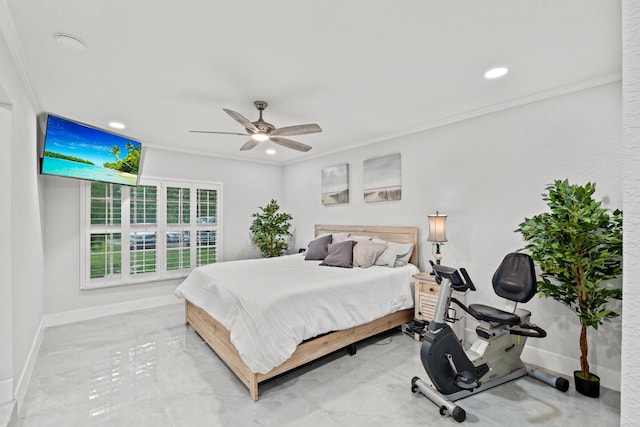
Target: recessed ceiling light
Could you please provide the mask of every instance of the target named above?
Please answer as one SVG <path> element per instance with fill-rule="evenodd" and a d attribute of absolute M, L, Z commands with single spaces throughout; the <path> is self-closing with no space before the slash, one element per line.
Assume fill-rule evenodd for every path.
<path fill-rule="evenodd" d="M 271 148 L 267 149 L 265 151 L 266 154 L 272 155 L 276 154 L 276 150 Z"/>
<path fill-rule="evenodd" d="M 494 79 L 502 77 L 508 73 L 508 68 L 504 67 L 497 67 L 489 70 L 485 72 L 484 77 L 487 79 Z"/>
<path fill-rule="evenodd" d="M 62 33 L 58 33 L 55 37 L 58 44 L 62 47 L 74 50 L 80 51 L 84 51 L 86 47 L 84 43 L 78 38 L 74 36 L 67 34 Z"/>
<path fill-rule="evenodd" d="M 115 129 L 124 129 L 125 127 L 126 126 L 122 123 L 113 121 L 111 122 L 109 122 L 109 126 Z"/>

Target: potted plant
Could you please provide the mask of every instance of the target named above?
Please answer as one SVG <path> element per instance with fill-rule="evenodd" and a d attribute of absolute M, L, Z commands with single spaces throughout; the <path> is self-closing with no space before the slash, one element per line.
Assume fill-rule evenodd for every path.
<path fill-rule="evenodd" d="M 524 220 L 516 231 L 521 233 L 528 243 L 526 247 L 539 266 L 541 271 L 538 289 L 540 295 L 552 298 L 564 304 L 578 315 L 581 326 L 579 342 L 580 350 L 580 371 L 574 371 L 574 377 L 577 391 L 591 397 L 599 397 L 599 377 L 590 372 L 588 360 L 588 350 L 587 327 L 596 329 L 607 320 L 620 315 L 611 309 L 608 304 L 614 299 L 622 300 L 622 289 L 608 285 L 607 281 L 622 274 L 622 211 L 617 209 L 611 212 L 601 206 L 603 202 L 594 200 L 595 183 L 588 183 L 583 186 L 571 184 L 566 180 L 557 180 L 546 188 L 548 194 L 542 194 L 551 211 Z"/>
<path fill-rule="evenodd" d="M 252 214 L 253 220 L 250 229 L 252 236 L 252 241 L 259 249 L 264 257 L 276 257 L 281 255 L 288 247 L 288 237 L 291 236 L 290 230 L 292 217 L 289 213 L 278 212 L 280 208 L 276 200 L 272 200 L 264 207 L 259 207 L 260 211 Z"/>

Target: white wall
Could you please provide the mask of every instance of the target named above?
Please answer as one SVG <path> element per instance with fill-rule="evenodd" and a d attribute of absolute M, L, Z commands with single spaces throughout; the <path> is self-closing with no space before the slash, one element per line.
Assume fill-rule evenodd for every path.
<path fill-rule="evenodd" d="M 0 160 L 2 193 L 3 197 L 0 217 L 3 242 L 0 246 L 0 255 L 3 280 L 0 284 L 1 311 L 0 322 L 8 322 L 10 330 L 7 334 L 7 323 L 0 330 L 0 382 L 8 375 L 13 387 L 12 394 L 16 395 L 18 389 L 25 386 L 29 375 L 28 363 L 32 349 L 38 337 L 44 308 L 44 268 L 41 211 L 40 184 L 37 172 L 36 131 L 36 115 L 34 99 L 30 94 L 29 88 L 24 85 L 20 70 L 14 64 L 12 53 L 5 39 L 5 31 L 11 24 L 6 13 L 6 5 L 3 1 L 0 5 L 0 62 L 0 85 L 11 104 L 11 114 L 3 113 L 2 125 L 10 127 L 2 132 L 2 160 Z"/>
<path fill-rule="evenodd" d="M 640 309 L 640 286 L 640 213 L 640 140 L 640 3 L 635 0 L 624 0 L 622 4 L 623 8 L 623 119 L 624 141 L 624 249 L 623 306 L 624 310 L 622 344 L 624 348 L 622 356 L 622 366 L 621 425 L 628 426 L 637 425 L 640 412 L 640 337 Z"/>
<path fill-rule="evenodd" d="M 29 359 L 34 340 L 39 332 L 44 308 L 44 262 L 40 180 L 37 172 L 36 127 L 36 114 L 30 105 L 25 104 L 23 109 L 16 101 L 13 111 L 12 177 L 11 218 L 12 240 L 12 281 L 13 285 L 12 302 L 13 309 L 14 378 L 19 380 L 23 370 L 23 364 Z"/>
<path fill-rule="evenodd" d="M 112 288 L 80 291 L 79 286 L 79 271 L 80 267 L 79 240 L 80 185 L 78 180 L 47 176 L 45 180 L 45 252 L 46 274 L 45 309 L 47 315 L 130 301 L 171 295 L 181 281 L 177 280 Z M 248 230 L 253 212 L 257 211 L 257 207 L 266 204 L 272 198 L 281 199 L 282 167 L 166 151 L 149 148 L 145 149 L 142 172 L 146 176 L 150 176 L 219 182 L 223 183 L 223 260 L 230 260 L 255 257 L 260 254 L 251 246 Z"/>
<path fill-rule="evenodd" d="M 424 270 L 431 255 L 431 246 L 427 239 L 427 215 L 438 211 L 448 214 L 447 235 L 443 264 L 467 268 L 479 289 L 466 300 L 501 305 L 490 286 L 491 277 L 505 254 L 524 246 L 521 236 L 513 232 L 524 218 L 547 210 L 540 195 L 552 180 L 567 178 L 575 183 L 597 182 L 597 198 L 604 198 L 606 207 L 622 208 L 622 154 L 620 84 L 614 83 L 494 113 L 341 153 L 287 166 L 284 172 L 284 204 L 294 216 L 301 219 L 298 225 L 298 247 L 310 241 L 315 223 L 351 224 L 405 225 L 421 227 L 420 267 Z M 544 340 L 528 340 L 528 346 L 541 351 L 526 351 L 525 358 L 572 376 L 572 371 L 579 368 L 578 355 L 579 324 L 576 316 L 565 307 L 552 300 L 535 298 L 525 306 L 533 312 L 533 319 L 550 333 Z M 397 202 L 365 203 L 362 196 L 362 162 L 366 159 L 398 152 L 402 153 L 402 200 Z M 620 347 L 621 321 L 617 319 L 598 332 L 591 334 L 590 359 L 596 373 L 601 374 L 603 386 L 620 390 Z M 325 207 L 320 202 L 320 168 L 345 162 L 350 166 L 350 204 Z"/>
<path fill-rule="evenodd" d="M 5 202 L 11 199 L 11 143 L 12 115 L 8 107 L 0 105 L 0 152 L 5 153 L 0 158 L 0 180 L 4 185 L 0 185 L 0 200 L 3 201 L 0 208 L 0 269 L 3 273 L 0 277 L 0 343 L 5 343 L 0 351 L 0 404 L 13 400 L 12 309 L 12 280 L 11 231 L 11 216 L 10 203 Z"/>

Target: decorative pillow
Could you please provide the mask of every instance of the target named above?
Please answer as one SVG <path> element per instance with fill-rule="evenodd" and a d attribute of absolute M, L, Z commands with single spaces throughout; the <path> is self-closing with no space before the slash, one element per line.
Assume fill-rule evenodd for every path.
<path fill-rule="evenodd" d="M 346 240 L 345 242 L 333 243 L 328 246 L 328 253 L 324 260 L 320 265 L 338 267 L 349 268 L 353 268 L 353 246 L 357 244 L 357 242 L 350 240 Z"/>
<path fill-rule="evenodd" d="M 414 244 L 410 243 L 411 244 L 399 244 L 400 246 L 396 255 L 395 267 L 403 266 L 408 264 L 410 259 L 413 252 Z"/>
<path fill-rule="evenodd" d="M 387 247 L 378 257 L 375 262 L 374 265 L 382 266 L 395 267 L 395 263 L 396 257 L 395 252 L 391 249 Z"/>
<path fill-rule="evenodd" d="M 365 241 L 359 241 L 353 248 L 353 266 L 356 267 L 367 268 L 373 265 L 379 256 L 384 252 L 387 247 L 386 244 L 369 242 Z"/>
<path fill-rule="evenodd" d="M 328 247 L 332 240 L 332 235 L 325 235 L 320 237 L 319 237 L 309 243 L 308 248 L 305 255 L 305 260 L 324 260 L 328 253 Z"/>
<path fill-rule="evenodd" d="M 413 248 L 413 243 L 406 243 L 386 242 L 380 239 L 374 238 L 372 242 L 379 243 L 385 242 L 388 248 L 376 259 L 375 265 L 378 265 L 392 267 L 399 267 L 407 264 L 411 256 Z"/>
<path fill-rule="evenodd" d="M 344 233 L 333 233 L 332 236 L 333 240 L 332 243 L 337 243 L 345 241 L 350 235 L 350 233 L 346 232 Z"/>

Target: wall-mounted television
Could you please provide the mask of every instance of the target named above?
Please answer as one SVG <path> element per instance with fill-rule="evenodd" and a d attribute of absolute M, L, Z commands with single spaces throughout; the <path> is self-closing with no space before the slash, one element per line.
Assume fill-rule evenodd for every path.
<path fill-rule="evenodd" d="M 44 174 L 121 184 L 135 186 L 138 181 L 142 144 L 138 141 L 107 131 L 48 113 L 43 146 L 44 153 L 41 162 L 41 173 Z"/>

